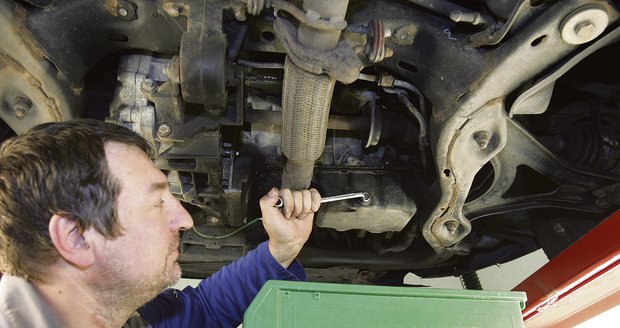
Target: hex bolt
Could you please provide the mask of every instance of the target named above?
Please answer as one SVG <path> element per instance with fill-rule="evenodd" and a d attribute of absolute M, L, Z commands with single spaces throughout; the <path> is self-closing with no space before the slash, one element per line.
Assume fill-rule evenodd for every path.
<path fill-rule="evenodd" d="M 569 44 L 577 45 L 586 43 L 593 40 L 604 32 L 609 23 L 609 17 L 607 13 L 604 9 L 592 6 L 586 6 L 585 8 L 581 8 L 576 10 L 567 17 L 562 23 L 560 29 L 562 39 Z"/>
<path fill-rule="evenodd" d="M 591 37 L 595 32 L 596 27 L 592 21 L 587 20 L 583 22 L 579 23 L 574 27 L 574 31 L 577 36 L 583 39 L 587 39 Z"/>
<path fill-rule="evenodd" d="M 119 15 L 123 17 L 127 16 L 128 14 L 128 13 L 127 9 L 123 8 L 119 8 L 118 11 Z"/>
<path fill-rule="evenodd" d="M 27 115 L 30 110 L 33 106 L 33 103 L 28 98 L 20 97 L 16 97 L 13 101 L 13 109 L 16 116 L 16 117 L 21 118 Z"/>
<path fill-rule="evenodd" d="M 157 87 L 157 83 L 153 80 L 149 78 L 145 78 L 141 85 L 141 88 L 144 92 L 149 93 L 149 94 L 154 92 Z"/>
<path fill-rule="evenodd" d="M 350 165 L 357 165 L 359 161 L 358 160 L 358 159 L 353 156 L 348 156 L 346 159 L 347 164 Z"/>
<path fill-rule="evenodd" d="M 485 150 L 488 146 L 490 139 L 491 136 L 489 132 L 485 131 L 477 131 L 473 136 L 474 139 L 478 145 L 481 150 Z"/>
<path fill-rule="evenodd" d="M 412 45 L 414 41 L 415 36 L 417 32 L 417 26 L 412 24 L 406 24 L 398 27 L 394 29 L 393 35 L 392 37 L 392 41 L 400 45 Z"/>
<path fill-rule="evenodd" d="M 177 17 L 182 13 L 183 9 L 183 7 L 179 4 L 175 3 L 171 3 L 169 7 L 165 9 L 166 13 L 170 16 L 173 17 Z"/>
<path fill-rule="evenodd" d="M 237 21 L 243 22 L 246 21 L 247 17 L 247 13 L 245 7 L 236 7 L 234 10 L 234 14 Z"/>
<path fill-rule="evenodd" d="M 163 123 L 161 124 L 160 124 L 157 130 L 157 135 L 161 138 L 168 137 L 172 132 L 172 127 L 167 123 Z"/>

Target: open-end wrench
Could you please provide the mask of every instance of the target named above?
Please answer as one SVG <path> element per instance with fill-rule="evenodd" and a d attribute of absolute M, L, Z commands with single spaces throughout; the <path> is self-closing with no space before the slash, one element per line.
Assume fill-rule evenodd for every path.
<path fill-rule="evenodd" d="M 324 197 L 321 198 L 321 203 L 325 203 L 338 201 L 345 200 L 349 199 L 362 198 L 362 204 L 367 205 L 370 201 L 370 195 L 366 192 L 359 192 L 355 193 L 351 193 L 339 195 Z M 274 206 L 274 207 L 279 208 L 283 208 L 283 201 L 280 197 Z"/>

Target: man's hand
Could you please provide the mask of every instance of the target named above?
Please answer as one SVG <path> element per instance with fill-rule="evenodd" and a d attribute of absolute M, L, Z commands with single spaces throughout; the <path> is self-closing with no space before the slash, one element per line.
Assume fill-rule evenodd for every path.
<path fill-rule="evenodd" d="M 273 187 L 268 193 L 260 199 L 260 204 L 263 220 L 263 225 L 269 236 L 269 249 L 272 255 L 283 267 L 287 268 L 296 257 L 307 240 L 312 230 L 314 213 L 319 210 L 321 197 L 317 190 L 313 189 L 298 191 L 292 191 L 288 189 L 279 190 Z M 281 209 L 274 207 L 279 198 L 283 199 L 283 206 Z"/>

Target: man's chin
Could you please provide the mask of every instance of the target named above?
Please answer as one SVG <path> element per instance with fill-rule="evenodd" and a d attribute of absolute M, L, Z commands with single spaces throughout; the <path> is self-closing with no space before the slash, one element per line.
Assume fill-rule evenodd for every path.
<path fill-rule="evenodd" d="M 174 262 L 173 265 L 167 273 L 166 276 L 166 287 L 171 287 L 175 285 L 180 279 L 182 275 L 182 272 L 180 266 L 178 262 Z"/>

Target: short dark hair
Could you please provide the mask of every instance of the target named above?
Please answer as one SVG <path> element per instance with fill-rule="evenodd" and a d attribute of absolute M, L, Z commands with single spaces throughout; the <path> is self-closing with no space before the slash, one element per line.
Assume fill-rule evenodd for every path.
<path fill-rule="evenodd" d="M 3 272 L 31 280 L 43 280 L 45 268 L 58 260 L 58 254 L 50 238 L 48 227 L 50 218 L 55 214 L 61 214 L 75 221 L 81 231 L 92 227 L 107 238 L 115 238 L 122 234 L 122 227 L 118 223 L 116 213 L 116 200 L 120 190 L 120 183 L 110 174 L 106 159 L 104 145 L 108 142 L 117 142 L 135 146 L 149 154 L 149 144 L 140 136 L 123 126 L 87 119 L 67 122 L 45 123 L 34 127 L 26 133 L 6 141 L 0 148 L 0 268 Z"/>

